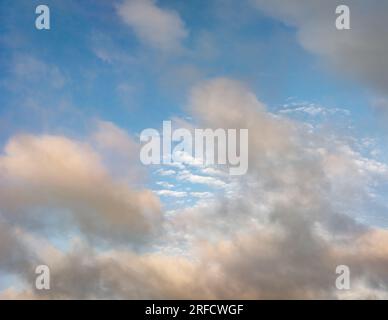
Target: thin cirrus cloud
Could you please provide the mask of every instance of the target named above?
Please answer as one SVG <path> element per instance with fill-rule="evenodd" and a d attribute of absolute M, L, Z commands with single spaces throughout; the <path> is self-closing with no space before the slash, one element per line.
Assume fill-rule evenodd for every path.
<path fill-rule="evenodd" d="M 138 38 L 141 42 L 154 48 L 169 52 L 178 51 L 182 50 L 182 43 L 188 35 L 188 32 L 183 21 L 177 12 L 173 10 L 161 8 L 152 0 L 125 0 L 124 2 L 117 6 L 117 12 L 122 21 L 126 24 L 131 27 Z"/>

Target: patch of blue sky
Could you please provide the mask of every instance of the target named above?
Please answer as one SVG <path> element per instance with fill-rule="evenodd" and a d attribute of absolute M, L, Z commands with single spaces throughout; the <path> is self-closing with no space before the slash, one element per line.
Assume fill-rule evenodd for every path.
<path fill-rule="evenodd" d="M 16 291 L 21 290 L 23 289 L 24 285 L 23 281 L 20 279 L 19 275 L 10 273 L 5 273 L 7 272 L 0 271 L 0 291 L 2 291 L 11 288 Z"/>

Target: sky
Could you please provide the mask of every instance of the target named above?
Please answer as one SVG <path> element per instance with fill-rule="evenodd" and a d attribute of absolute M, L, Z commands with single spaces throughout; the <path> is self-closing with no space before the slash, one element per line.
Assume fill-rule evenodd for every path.
<path fill-rule="evenodd" d="M 388 4 L 378 0 L 301 0 L 297 1 L 231 0 L 122 0 L 44 1 L 50 10 L 50 30 L 37 30 L 35 8 L 42 3 L 34 0 L 1 0 L 0 10 L 0 299 L 7 299 L 334 299 L 388 299 L 388 149 L 386 144 L 388 112 L 388 40 L 386 36 Z M 187 153 L 183 163 L 145 165 L 140 162 L 141 132 L 149 127 L 162 131 L 163 121 L 171 121 L 174 128 L 249 129 L 249 167 L 246 174 L 232 177 L 223 166 L 205 165 Z M 38 290 L 35 286 L 35 267 L 47 264 L 51 276 L 51 290 Z M 335 285 L 337 265 L 349 266 L 351 274 L 351 289 L 339 290 Z M 350 30 L 337 30 L 335 9 L 345 3 L 350 9 Z"/>

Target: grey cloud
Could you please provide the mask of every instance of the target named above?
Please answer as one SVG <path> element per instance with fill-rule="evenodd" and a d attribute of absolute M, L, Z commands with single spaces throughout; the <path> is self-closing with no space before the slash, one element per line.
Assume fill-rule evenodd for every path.
<path fill-rule="evenodd" d="M 10 141 L 5 148 L 5 154 L 0 157 L 0 206 L 3 218 L 10 223 L 16 223 L 30 229 L 36 228 L 42 230 L 53 227 L 57 230 L 79 228 L 82 233 L 91 239 L 100 240 L 104 242 L 116 241 L 123 242 L 131 241 L 140 242 L 156 232 L 162 220 L 158 199 L 149 191 L 132 189 L 125 182 L 113 179 L 102 163 L 100 157 L 91 147 L 86 144 L 58 136 L 17 136 Z"/>
<path fill-rule="evenodd" d="M 385 59 L 388 49 L 388 41 L 386 35 L 388 27 L 386 16 L 388 9 L 388 2 L 376 0 L 369 1 L 355 0 L 338 1 L 336 0 L 322 1 L 313 0 L 291 1 L 274 0 L 276 1 L 252 0 L 253 4 L 259 9 L 279 20 L 297 29 L 299 41 L 304 48 L 321 57 L 339 74 L 350 76 L 365 85 L 383 94 L 387 94 L 388 86 L 388 68 Z M 351 30 L 338 31 L 335 27 L 335 10 L 337 6 L 342 4 L 348 5 L 351 12 Z"/>
<path fill-rule="evenodd" d="M 55 299 L 72 298 L 156 298 L 248 299 L 289 298 L 383 298 L 387 296 L 388 231 L 361 225 L 349 212 L 359 208 L 360 201 L 368 208 L 370 188 L 386 175 L 386 166 L 361 157 L 348 146 L 334 145 L 332 139 L 323 139 L 307 132 L 304 126 L 273 114 L 241 83 L 228 79 L 215 79 L 195 87 L 189 106 L 195 121 L 208 128 L 249 128 L 249 173 L 233 182 L 238 186 L 231 194 L 179 212 L 163 222 L 164 238 L 154 238 L 146 252 L 111 246 L 105 250 L 97 250 L 87 236 L 96 232 L 89 226 L 89 216 L 81 212 L 84 237 L 80 245 L 58 255 L 46 253 L 38 257 L 52 268 L 53 289 L 44 295 L 39 295 L 30 287 L 19 293 L 9 288 L 0 297 L 51 298 Z M 102 213 L 94 217 L 96 222 L 109 227 L 103 230 L 106 237 L 121 230 L 119 224 L 132 233 L 130 220 L 117 213 L 122 206 L 121 196 L 114 201 L 111 210 L 112 192 L 105 188 L 112 185 L 100 180 L 101 168 L 91 152 L 77 146 L 79 152 L 72 153 L 71 169 L 62 166 L 58 176 L 50 170 L 41 171 L 35 164 L 42 155 L 53 156 L 54 145 L 62 143 L 60 150 L 75 148 L 74 142 L 51 137 L 56 143 L 42 143 L 42 138 L 28 137 L 23 142 L 16 139 L 1 160 L 2 174 L 30 182 L 39 177 L 39 188 L 44 187 L 46 198 L 38 197 L 40 203 L 46 203 L 66 191 L 67 203 L 76 203 L 81 200 L 92 199 L 95 206 L 87 208 Z M 347 295 L 335 288 L 335 267 L 341 264 L 350 266 L 352 289 Z M 66 179 L 77 175 L 77 184 L 99 189 L 98 184 L 103 185 L 104 192 L 86 192 Z M 29 197 L 36 194 L 26 185 L 17 189 L 22 198 L 27 187 Z M 167 252 L 169 246 L 185 255 L 173 255 Z M 116 139 L 99 141 L 114 147 Z M 139 202 L 137 208 L 144 209 L 147 202 Z M 346 179 L 350 169 L 353 174 L 351 179 Z M 112 213 L 107 218 L 104 211 Z"/>

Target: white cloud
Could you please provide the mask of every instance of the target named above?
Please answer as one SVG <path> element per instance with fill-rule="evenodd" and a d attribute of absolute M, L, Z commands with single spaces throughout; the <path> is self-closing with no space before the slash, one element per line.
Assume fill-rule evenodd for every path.
<path fill-rule="evenodd" d="M 165 181 L 157 181 L 156 184 L 162 186 L 162 187 L 170 189 L 174 187 L 174 185 Z"/>
<path fill-rule="evenodd" d="M 203 184 L 208 185 L 214 187 L 225 187 L 226 183 L 219 179 L 213 177 L 205 176 L 198 175 L 194 174 L 187 170 L 184 170 L 178 173 L 177 179 L 183 181 L 199 184 Z"/>
<path fill-rule="evenodd" d="M 210 192 L 190 192 L 190 194 L 191 196 L 203 199 L 205 199 L 213 197 L 213 194 Z"/>
<path fill-rule="evenodd" d="M 155 171 L 155 173 L 161 176 L 168 176 L 175 175 L 176 173 L 176 171 L 170 169 L 168 170 L 163 169 L 159 169 Z"/>
<path fill-rule="evenodd" d="M 279 110 L 279 113 L 285 114 L 292 113 L 298 113 L 298 112 L 307 114 L 314 117 L 317 116 L 324 116 L 341 114 L 344 115 L 349 115 L 350 113 L 348 110 L 339 108 L 330 108 L 318 105 L 313 103 L 301 102 L 292 102 L 294 103 L 285 104 L 281 110 Z"/>
<path fill-rule="evenodd" d="M 187 192 L 182 191 L 164 190 L 156 190 L 158 191 L 154 191 L 157 195 L 162 196 L 167 196 L 180 198 L 185 197 L 188 195 Z"/>
<path fill-rule="evenodd" d="M 201 169 L 201 172 L 204 174 L 212 176 L 216 176 L 227 177 L 228 175 L 228 173 L 212 167 L 205 167 Z"/>
<path fill-rule="evenodd" d="M 139 39 L 144 43 L 158 49 L 165 51 L 178 51 L 182 49 L 182 41 L 187 37 L 188 33 L 184 25 L 184 23 L 177 12 L 175 11 L 158 7 L 154 0 L 126 0 L 117 7 L 117 13 L 124 22 L 132 28 Z"/>

